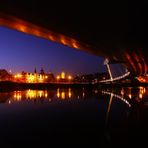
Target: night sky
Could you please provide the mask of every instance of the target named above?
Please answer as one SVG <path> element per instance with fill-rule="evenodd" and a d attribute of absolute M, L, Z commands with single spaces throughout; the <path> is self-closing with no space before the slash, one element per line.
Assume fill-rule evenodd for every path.
<path fill-rule="evenodd" d="M 103 64 L 104 59 L 88 53 L 67 47 L 58 43 L 53 42 L 33 36 L 22 33 L 17 31 L 2 27 L 0 27 L 0 69 L 5 69 L 9 71 L 11 69 L 12 73 L 16 73 L 22 71 L 33 72 L 36 66 L 38 73 L 42 66 L 44 68 L 45 72 L 52 72 L 55 74 L 61 73 L 59 72 L 64 71 L 67 73 L 76 74 L 87 74 L 99 72 L 104 72 L 106 69 L 104 65 Z"/>

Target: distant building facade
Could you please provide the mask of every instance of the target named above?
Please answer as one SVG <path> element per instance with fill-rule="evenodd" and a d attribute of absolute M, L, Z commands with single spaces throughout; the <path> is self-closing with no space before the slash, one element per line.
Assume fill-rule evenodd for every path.
<path fill-rule="evenodd" d="M 51 73 L 47 73 L 47 74 L 45 73 L 43 68 L 41 68 L 40 73 L 37 73 L 37 71 L 35 67 L 34 73 L 30 73 L 26 72 L 23 71 L 21 74 L 18 74 L 14 75 L 14 81 L 18 82 L 31 83 L 46 83 L 53 82 L 54 80 L 54 75 Z"/>

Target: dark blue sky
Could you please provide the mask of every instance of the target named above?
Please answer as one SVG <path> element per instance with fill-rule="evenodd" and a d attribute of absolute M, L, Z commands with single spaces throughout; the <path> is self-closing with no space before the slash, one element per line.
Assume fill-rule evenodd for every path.
<path fill-rule="evenodd" d="M 20 72 L 22 71 L 33 72 L 35 67 L 36 67 L 38 71 L 39 71 L 42 66 L 46 72 L 52 72 L 56 74 L 62 72 L 60 71 L 64 71 L 68 73 L 77 74 L 86 74 L 100 72 L 104 72 L 105 68 L 103 64 L 104 59 L 87 53 L 85 52 L 70 48 L 63 45 L 33 36 L 18 32 L 14 30 L 9 29 L 2 27 L 0 27 L 0 69 L 12 70 L 12 73 Z"/>

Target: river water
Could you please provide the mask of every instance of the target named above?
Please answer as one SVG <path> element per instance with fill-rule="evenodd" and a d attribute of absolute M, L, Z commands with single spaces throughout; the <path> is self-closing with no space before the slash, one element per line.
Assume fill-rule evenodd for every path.
<path fill-rule="evenodd" d="M 95 89 L 87 88 L 81 87 L 83 88 L 61 88 L 41 90 L 35 90 L 27 89 L 29 90 L 0 91 L 0 142 L 4 147 L 9 146 L 33 146 L 47 147 L 60 145 L 61 146 L 87 146 L 89 145 L 93 147 L 108 146 L 116 146 L 120 144 L 125 145 L 130 144 L 143 143 L 145 142 L 145 138 L 144 134 L 147 134 L 148 118 L 148 94 L 147 87 L 139 87 L 135 88 L 127 87 L 126 88 L 102 89 L 97 88 Z"/>

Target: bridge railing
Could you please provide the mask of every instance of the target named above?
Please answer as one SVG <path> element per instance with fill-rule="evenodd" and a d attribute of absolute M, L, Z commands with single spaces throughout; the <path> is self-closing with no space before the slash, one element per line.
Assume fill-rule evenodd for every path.
<path fill-rule="evenodd" d="M 130 72 L 128 72 L 120 76 L 110 79 L 103 80 L 99 81 L 100 83 L 111 82 L 119 80 L 124 78 L 130 75 Z"/>

